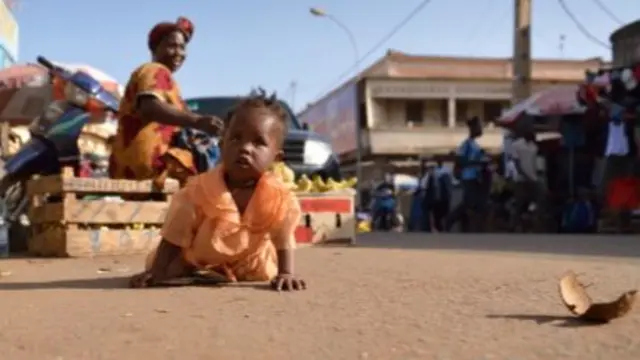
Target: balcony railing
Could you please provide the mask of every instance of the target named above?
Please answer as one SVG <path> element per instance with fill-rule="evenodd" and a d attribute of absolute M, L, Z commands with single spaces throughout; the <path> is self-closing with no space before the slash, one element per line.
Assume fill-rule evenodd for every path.
<path fill-rule="evenodd" d="M 448 153 L 456 149 L 463 140 L 468 136 L 468 132 L 466 128 L 421 127 L 420 128 L 392 127 L 388 127 L 381 128 L 376 128 L 363 132 L 363 144 L 370 149 L 372 154 L 392 154 L 405 155 L 436 153 Z M 482 137 L 477 140 L 480 146 L 490 152 L 496 152 L 500 151 L 503 141 L 503 130 L 495 128 L 485 128 Z"/>

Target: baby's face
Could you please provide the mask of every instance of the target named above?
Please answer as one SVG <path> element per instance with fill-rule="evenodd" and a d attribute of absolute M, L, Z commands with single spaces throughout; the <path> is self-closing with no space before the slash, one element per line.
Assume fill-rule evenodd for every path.
<path fill-rule="evenodd" d="M 269 110 L 260 108 L 248 108 L 237 112 L 231 120 L 228 128 L 225 132 L 222 147 L 222 159 L 225 170 L 231 179 L 237 181 L 256 180 L 271 166 L 274 161 L 279 161 L 282 157 L 280 141 L 282 126 Z"/>

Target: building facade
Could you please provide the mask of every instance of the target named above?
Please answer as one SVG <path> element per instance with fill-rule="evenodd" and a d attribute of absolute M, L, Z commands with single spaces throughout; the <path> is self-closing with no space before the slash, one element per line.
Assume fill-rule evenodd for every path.
<path fill-rule="evenodd" d="M 614 66 L 627 66 L 640 61 L 640 19 L 624 26 L 613 32 L 610 37 L 610 41 L 612 45 L 612 61 Z"/>
<path fill-rule="evenodd" d="M 308 123 L 309 127 L 330 139 L 344 164 L 346 172 L 351 172 L 357 148 L 356 133 L 360 134 L 364 165 L 388 164 L 415 167 L 419 156 L 451 153 L 467 135 L 465 121 L 473 116 L 477 116 L 487 123 L 496 119 L 510 104 L 513 73 L 510 59 L 465 58 L 410 55 L 390 50 L 384 57 L 375 63 L 354 80 L 350 81 L 302 111 L 299 117 L 302 122 Z M 532 72 L 532 82 L 533 92 L 555 85 L 579 84 L 584 80 L 585 70 L 597 70 L 605 64 L 600 58 L 583 60 L 534 60 Z M 488 125 L 480 142 L 485 149 L 496 152 L 501 148 L 503 140 L 502 131 Z"/>
<path fill-rule="evenodd" d="M 0 0 L 0 69 L 8 67 L 16 63 L 18 58 L 19 27 L 12 10 L 13 6 L 13 2 L 8 0 Z"/>

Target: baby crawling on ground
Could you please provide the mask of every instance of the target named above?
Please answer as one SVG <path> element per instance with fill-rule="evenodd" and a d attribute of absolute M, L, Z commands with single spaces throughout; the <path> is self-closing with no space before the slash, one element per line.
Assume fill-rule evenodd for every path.
<path fill-rule="evenodd" d="M 211 271 L 221 275 L 229 281 L 270 281 L 275 290 L 301 290 L 306 288 L 305 282 L 294 276 L 294 250 L 296 243 L 294 233 L 300 221 L 301 211 L 295 194 L 268 171 L 273 163 L 282 159 L 283 154 L 282 147 L 287 129 L 287 113 L 280 105 L 275 95 L 268 96 L 262 89 L 238 104 L 231 116 L 221 142 L 222 154 L 221 164 L 211 171 L 191 177 L 183 188 L 174 195 L 161 231 L 162 240 L 156 249 L 149 255 L 144 273 L 133 276 L 129 284 L 136 288 L 156 285 L 175 279 L 193 276 L 198 271 Z"/>

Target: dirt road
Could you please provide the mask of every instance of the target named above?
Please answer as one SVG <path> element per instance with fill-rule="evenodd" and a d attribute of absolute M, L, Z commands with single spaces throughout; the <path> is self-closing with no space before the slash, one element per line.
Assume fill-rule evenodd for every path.
<path fill-rule="evenodd" d="M 140 269 L 142 257 L 92 260 L 9 260 L 0 262 L 0 268 L 6 275 L 0 279 L 0 338 L 1 360 L 62 359 L 66 360 L 213 359 L 462 359 L 546 359 L 640 359 L 640 309 L 623 319 L 605 326 L 578 326 L 559 302 L 556 280 L 567 269 L 586 273 L 585 281 L 595 283 L 590 289 L 597 299 L 607 300 L 623 290 L 640 287 L 640 258 L 634 257 L 640 249 L 640 240 L 631 238 L 605 238 L 531 237 L 527 238 L 442 236 L 429 238 L 395 234 L 391 237 L 374 235 L 361 240 L 361 246 L 354 248 L 308 248 L 299 251 L 298 268 L 309 282 L 310 290 L 301 293 L 279 294 L 254 285 L 223 287 L 134 290 L 124 289 L 125 277 Z M 610 257 L 594 257 L 594 252 L 606 254 Z M 559 256 L 536 251 L 565 253 Z M 462 251 L 465 244 L 475 251 Z"/>

